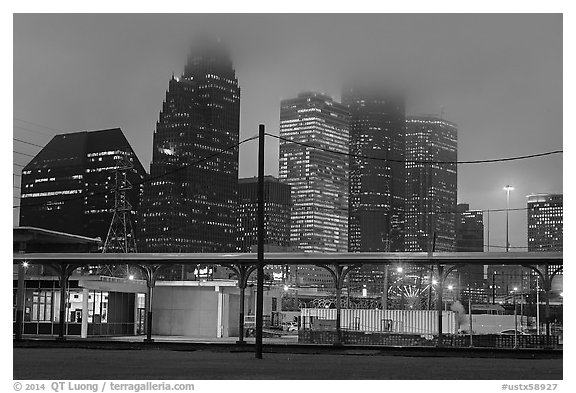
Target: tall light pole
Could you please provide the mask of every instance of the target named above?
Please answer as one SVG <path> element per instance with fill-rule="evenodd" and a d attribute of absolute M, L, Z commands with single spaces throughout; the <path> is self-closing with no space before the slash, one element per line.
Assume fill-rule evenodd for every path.
<path fill-rule="evenodd" d="M 503 188 L 506 192 L 506 201 L 507 205 L 506 212 L 506 252 L 510 251 L 509 250 L 509 203 L 509 199 L 510 191 L 514 190 L 513 186 L 507 185 Z"/>

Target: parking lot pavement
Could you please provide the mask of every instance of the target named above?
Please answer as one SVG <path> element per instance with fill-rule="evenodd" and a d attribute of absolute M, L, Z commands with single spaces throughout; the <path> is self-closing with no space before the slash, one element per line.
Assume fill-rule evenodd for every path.
<path fill-rule="evenodd" d="M 426 380 L 431 379 L 472 380 L 562 380 L 562 359 L 509 359 L 442 357 L 346 355 L 320 354 L 265 353 L 262 359 L 255 359 L 254 354 L 249 352 L 214 352 L 202 350 L 191 351 L 90 349 L 74 348 L 13 348 L 14 379 L 100 379 L 119 380 L 125 379 L 162 380 L 183 379 L 187 380 L 282 379 L 298 380 L 345 379 L 379 379 Z"/>

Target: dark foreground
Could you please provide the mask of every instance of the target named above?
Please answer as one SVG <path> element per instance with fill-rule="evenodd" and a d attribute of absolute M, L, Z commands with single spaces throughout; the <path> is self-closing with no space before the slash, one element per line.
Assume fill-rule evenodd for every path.
<path fill-rule="evenodd" d="M 13 348 L 14 379 L 69 379 L 120 380 L 125 379 L 160 380 L 263 379 L 383 379 L 431 380 L 435 379 L 464 380 L 562 380 L 562 359 L 517 359 L 493 358 L 390 356 L 377 355 L 264 353 L 263 359 L 257 360 L 252 352 L 215 352 L 202 350 L 190 351 L 116 349 L 47 348 Z"/>

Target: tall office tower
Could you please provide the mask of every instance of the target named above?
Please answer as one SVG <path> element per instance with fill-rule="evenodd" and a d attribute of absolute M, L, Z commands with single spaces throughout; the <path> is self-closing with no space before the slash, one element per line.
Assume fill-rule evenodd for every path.
<path fill-rule="evenodd" d="M 456 235 L 457 169 L 457 126 L 453 123 L 431 115 L 407 116 L 406 145 L 406 233 L 405 245 L 406 251 L 454 251 Z"/>
<path fill-rule="evenodd" d="M 20 225 L 38 227 L 90 237 L 99 237 L 105 241 L 114 212 L 116 171 L 124 157 L 131 163 L 132 168 L 126 172 L 126 178 L 134 187 L 126 192 L 126 198 L 132 207 L 131 219 L 134 226 L 138 227 L 136 214 L 139 208 L 142 191 L 142 182 L 146 174 L 144 169 L 120 128 L 94 131 L 87 131 L 57 135 L 24 167 L 22 172 L 21 191 Z"/>
<path fill-rule="evenodd" d="M 535 194 L 528 196 L 527 207 L 527 213 L 528 251 L 563 251 L 563 194 Z"/>
<path fill-rule="evenodd" d="M 470 210 L 469 204 L 458 204 L 456 218 L 456 241 L 455 252 L 484 252 L 484 235 L 483 212 L 480 210 Z M 474 303 L 485 302 L 486 298 L 485 287 L 485 267 L 482 265 L 469 266 L 459 267 L 456 271 L 458 275 L 459 292 L 465 297 L 471 296 Z"/>
<path fill-rule="evenodd" d="M 299 94 L 296 98 L 281 101 L 280 120 L 280 136 L 288 140 L 280 140 L 280 157 L 279 180 L 290 185 L 292 202 L 290 241 L 292 245 L 305 252 L 346 252 L 348 240 L 348 187 L 349 115 L 346 107 L 323 94 L 308 92 Z M 317 284 L 332 282 L 331 276 L 323 269 L 315 268 L 306 272 L 307 275 L 316 275 Z"/>
<path fill-rule="evenodd" d="M 403 233 L 405 200 L 405 170 L 404 166 L 405 146 L 405 106 L 403 97 L 397 93 L 356 85 L 344 87 L 341 102 L 348 107 L 351 116 L 350 127 L 350 153 L 349 214 L 349 252 L 371 252 L 404 251 Z M 366 155 L 377 159 L 365 159 Z"/>
<path fill-rule="evenodd" d="M 404 251 L 405 169 L 404 165 L 405 147 L 405 108 L 404 97 L 394 90 L 362 84 L 352 84 L 344 87 L 342 94 L 342 103 L 348 107 L 351 116 L 350 129 L 350 156 L 348 252 L 371 252 Z M 384 273 L 381 267 L 366 265 L 350 273 L 349 284 L 353 291 L 365 287 L 369 293 L 378 293 L 384 290 Z M 377 159 L 367 159 L 363 157 L 373 157 Z"/>
<path fill-rule="evenodd" d="M 265 244 L 278 252 L 287 250 L 290 245 L 290 215 L 291 203 L 290 186 L 271 176 L 264 176 Z M 257 246 L 257 235 L 258 181 L 257 177 L 239 179 L 239 198 L 237 218 L 237 252 L 252 252 L 253 246 Z"/>
<path fill-rule="evenodd" d="M 227 252 L 236 250 L 236 216 L 238 177 L 238 149 L 229 149 L 239 142 L 240 90 L 232 63 L 221 42 L 214 40 L 203 40 L 194 47 L 183 74 L 180 78 L 171 78 L 153 138 L 153 155 L 150 167 L 150 180 L 145 187 L 143 209 L 145 252 Z"/>

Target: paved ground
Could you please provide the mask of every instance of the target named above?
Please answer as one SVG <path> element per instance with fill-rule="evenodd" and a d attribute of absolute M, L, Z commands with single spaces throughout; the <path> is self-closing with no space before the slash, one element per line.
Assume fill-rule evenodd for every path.
<path fill-rule="evenodd" d="M 112 350 L 69 348 L 13 348 L 14 379 L 99 379 L 117 380 L 126 379 L 199 380 L 222 379 L 406 379 L 435 379 L 528 380 L 562 379 L 562 359 L 509 359 L 442 357 L 416 357 L 369 355 L 303 354 L 265 353 L 262 360 L 255 359 L 252 352 L 171 351 L 167 350 Z"/>

